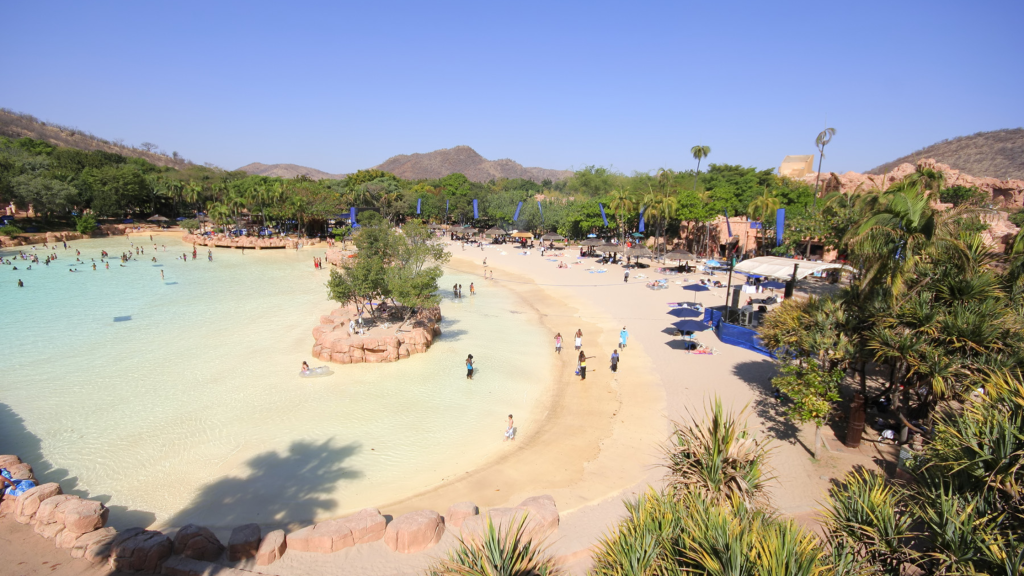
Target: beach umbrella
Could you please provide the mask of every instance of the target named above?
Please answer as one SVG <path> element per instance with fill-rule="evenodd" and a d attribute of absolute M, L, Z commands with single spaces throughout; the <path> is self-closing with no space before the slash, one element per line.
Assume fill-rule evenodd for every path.
<path fill-rule="evenodd" d="M 691 318 L 698 318 L 703 316 L 702 312 L 693 308 L 683 307 L 679 307 L 669 310 L 668 314 L 682 319 Z"/>
<path fill-rule="evenodd" d="M 169 219 L 165 217 L 158 215 L 154 215 L 147 219 L 149 221 L 161 222 L 168 221 Z"/>
<path fill-rule="evenodd" d="M 511 235 L 511 236 L 517 238 L 522 238 L 531 239 L 534 237 L 532 233 L 528 232 L 516 232 Z"/>
<path fill-rule="evenodd" d="M 588 233 L 587 238 L 595 238 L 598 236 L 595 234 L 589 234 Z"/>
<path fill-rule="evenodd" d="M 695 256 L 691 253 L 687 251 L 683 250 L 675 250 L 665 253 L 664 258 L 668 260 L 685 261 L 696 260 Z"/>
<path fill-rule="evenodd" d="M 644 236 L 643 234 L 639 233 L 632 233 L 631 236 L 636 238 L 640 238 Z"/>
<path fill-rule="evenodd" d="M 581 246 L 600 246 L 604 243 L 602 240 L 595 238 L 589 238 L 581 242 Z"/>
<path fill-rule="evenodd" d="M 694 302 L 696 298 L 696 293 L 698 292 L 711 291 L 707 286 L 699 284 L 691 284 L 683 287 L 683 290 L 692 291 L 694 292 Z"/>
<path fill-rule="evenodd" d="M 180 222 L 186 220 L 186 218 L 184 217 L 177 217 L 176 220 Z"/>
<path fill-rule="evenodd" d="M 549 241 L 562 241 L 566 239 L 562 236 L 555 233 L 547 233 L 542 236 L 540 240 Z"/>
<path fill-rule="evenodd" d="M 485 236 L 497 236 L 506 234 L 507 233 L 503 230 L 497 227 L 486 230 L 484 233 Z"/>
<path fill-rule="evenodd" d="M 621 246 L 608 243 L 605 243 L 595 247 L 599 250 L 603 252 L 608 253 L 614 252 L 618 253 L 623 251 L 623 247 Z"/>
<path fill-rule="evenodd" d="M 701 321 L 690 319 L 685 319 L 671 324 L 681 332 L 699 332 L 708 329 L 708 325 Z"/>
<path fill-rule="evenodd" d="M 705 263 L 706 266 L 720 267 L 722 264 L 718 261 L 714 259 L 708 259 Z"/>
<path fill-rule="evenodd" d="M 640 246 L 641 247 L 633 247 L 625 249 L 625 255 L 637 258 L 642 257 L 650 257 L 654 255 L 648 248 Z"/>

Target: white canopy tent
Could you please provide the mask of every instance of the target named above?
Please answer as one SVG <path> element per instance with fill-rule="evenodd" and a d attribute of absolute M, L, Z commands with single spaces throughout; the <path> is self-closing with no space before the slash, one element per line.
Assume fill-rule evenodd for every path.
<path fill-rule="evenodd" d="M 829 263 L 770 256 L 750 258 L 739 263 L 734 267 L 734 271 L 750 274 L 756 274 L 781 280 L 787 281 L 792 278 L 795 265 L 799 265 L 797 272 L 797 280 L 801 279 L 818 272 L 830 269 L 844 269 L 850 271 L 855 271 L 852 267 L 838 263 Z"/>

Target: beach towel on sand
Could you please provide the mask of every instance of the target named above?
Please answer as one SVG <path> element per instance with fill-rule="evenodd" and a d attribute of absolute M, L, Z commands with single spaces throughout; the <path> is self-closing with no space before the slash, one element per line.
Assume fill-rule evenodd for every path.
<path fill-rule="evenodd" d="M 19 480 L 13 479 L 11 474 L 4 468 L 0 468 L 0 473 L 14 484 L 14 486 L 6 486 L 2 494 L 13 496 L 19 496 L 30 489 L 36 487 L 36 483 L 31 480 Z"/>

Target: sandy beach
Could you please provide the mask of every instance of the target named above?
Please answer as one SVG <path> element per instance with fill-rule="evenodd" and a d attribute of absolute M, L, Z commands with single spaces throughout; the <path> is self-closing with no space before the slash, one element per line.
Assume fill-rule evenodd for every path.
<path fill-rule="evenodd" d="M 450 270 L 477 276 L 477 292 L 499 288 L 519 292 L 550 334 L 550 353 L 554 355 L 554 334 L 559 331 L 565 340 L 550 389 L 535 414 L 515 416 L 522 423 L 516 442 L 505 442 L 497 456 L 422 493 L 376 504 L 385 515 L 394 516 L 420 509 L 432 509 L 444 514 L 450 504 L 471 499 L 482 509 L 514 505 L 527 497 L 550 493 L 554 497 L 561 515 L 560 528 L 548 543 L 572 573 L 583 574 L 589 566 L 589 550 L 623 515 L 622 500 L 661 480 L 661 447 L 668 438 L 672 422 L 703 414 L 703 408 L 714 395 L 735 411 L 747 407 L 750 426 L 760 438 L 772 438 L 775 447 L 770 462 L 776 478 L 771 501 L 782 512 L 810 525 L 818 502 L 822 500 L 832 478 L 838 477 L 855 464 L 874 466 L 892 461 L 892 455 L 879 452 L 869 443 L 856 452 L 843 447 L 833 438 L 820 460 L 814 461 L 809 453 L 814 427 L 798 427 L 783 418 L 770 394 L 771 360 L 754 352 L 722 344 L 710 330 L 699 334 L 697 338 L 721 352 L 715 355 L 686 354 L 672 335 L 669 302 L 695 301 L 714 306 L 725 302 L 725 288 L 695 294 L 674 283 L 688 276 L 668 276 L 669 290 L 652 291 L 644 283 L 661 276 L 652 268 L 633 270 L 628 283 L 623 281 L 621 266 L 598 267 L 593 258 L 577 259 L 578 249 L 569 248 L 561 257 L 542 257 L 535 250 L 524 256 L 513 246 L 485 246 L 483 250 L 453 243 Z M 381 541 L 327 555 L 293 552 L 270 566 L 241 565 L 237 567 L 283 576 L 337 572 L 377 576 L 418 572 L 457 541 L 450 530 L 437 547 L 414 555 L 393 554 Z M 576 358 L 571 339 L 577 328 L 583 329 L 583 349 L 591 360 L 585 382 L 573 374 Z M 631 334 L 617 373 L 610 372 L 608 361 L 624 325 Z M 516 341 L 480 343 L 478 357 L 486 357 L 487 346 L 515 347 Z M 0 522 L 0 541 L 11 541 L 11 521 Z M 500 443 L 503 422 L 496 422 L 494 439 Z M 71 561 L 58 550 L 50 561 Z M 484 279 L 484 258 L 494 279 Z M 557 259 L 571 267 L 557 268 Z M 320 252 L 324 244 L 308 248 Z"/>

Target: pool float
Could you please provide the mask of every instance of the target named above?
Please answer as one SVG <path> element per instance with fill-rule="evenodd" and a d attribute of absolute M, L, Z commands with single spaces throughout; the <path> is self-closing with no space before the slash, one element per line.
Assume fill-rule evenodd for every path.
<path fill-rule="evenodd" d="M 300 371 L 299 376 L 304 378 L 319 377 L 331 375 L 332 373 L 329 367 L 325 366 L 318 366 L 320 367 L 311 368 L 307 370 Z"/>

